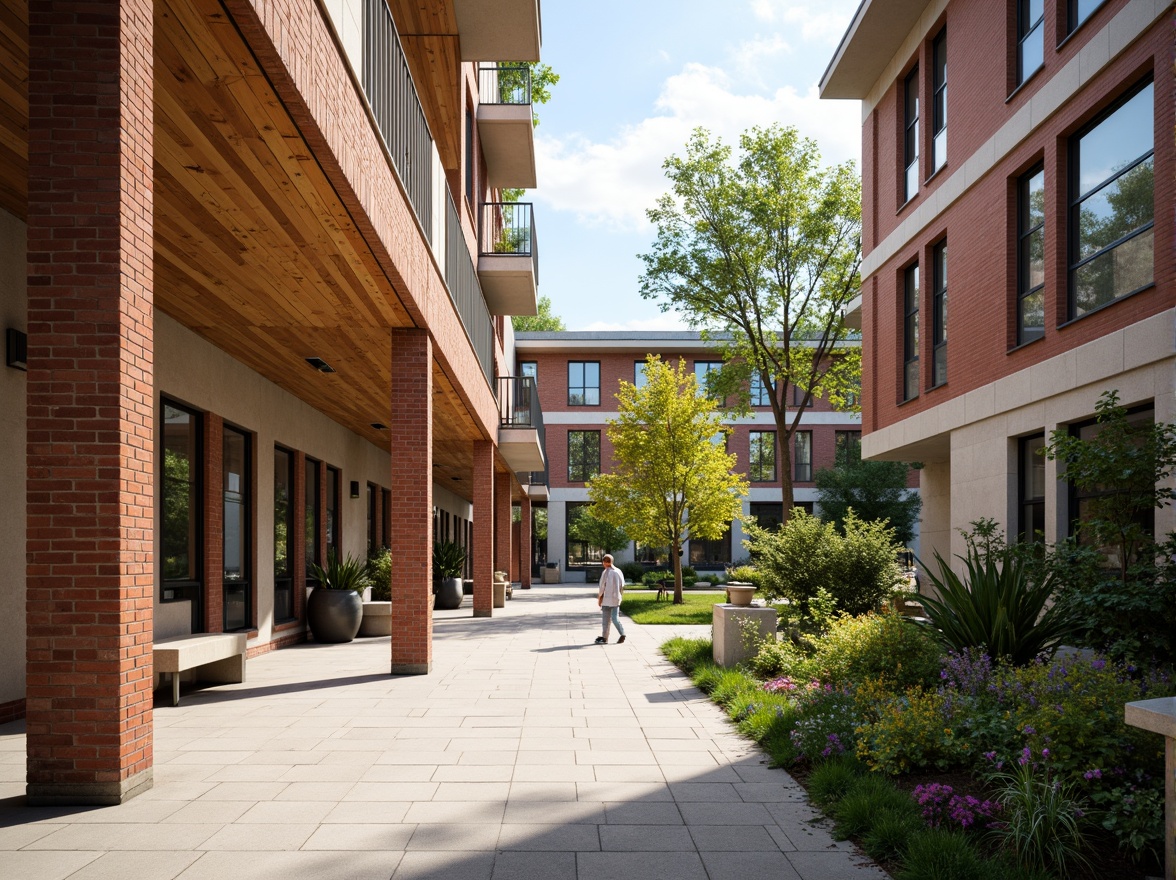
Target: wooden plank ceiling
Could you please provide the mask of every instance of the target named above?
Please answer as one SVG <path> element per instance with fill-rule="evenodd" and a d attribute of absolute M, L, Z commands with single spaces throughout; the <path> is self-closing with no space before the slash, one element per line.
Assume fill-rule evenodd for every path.
<path fill-rule="evenodd" d="M 273 382 L 377 445 L 389 448 L 389 433 L 372 428 L 371 422 L 390 423 L 390 328 L 413 326 L 410 317 L 229 16 L 217 0 L 158 0 L 155 5 L 155 304 L 161 310 Z M 27 5 L 7 2 L 0 11 L 0 207 L 24 219 L 27 209 L 27 80 L 28 74 Z M 437 480 L 469 498 L 473 440 L 481 436 L 446 374 L 434 363 L 434 455 Z M 304 361 L 311 356 L 323 358 L 336 372 L 320 374 Z"/>

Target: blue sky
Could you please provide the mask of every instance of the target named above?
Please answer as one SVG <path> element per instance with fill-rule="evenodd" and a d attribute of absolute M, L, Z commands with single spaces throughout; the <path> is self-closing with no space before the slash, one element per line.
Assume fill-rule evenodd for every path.
<path fill-rule="evenodd" d="M 648 250 L 653 236 L 644 212 L 668 187 L 660 166 L 667 155 L 682 152 L 691 129 L 703 125 L 733 145 L 745 128 L 777 122 L 795 127 L 818 142 L 826 162 L 860 161 L 860 106 L 857 102 L 817 100 L 817 85 L 859 0 L 596 0 L 588 3 L 551 0 L 543 3 L 543 58 L 562 76 L 549 103 L 538 108 L 542 124 L 535 130 L 539 188 L 525 197 L 535 201 L 541 292 L 571 329 L 673 329 L 685 326 L 675 315 L 663 315 L 655 303 L 641 299 L 637 290 L 642 265 L 637 255 Z"/>

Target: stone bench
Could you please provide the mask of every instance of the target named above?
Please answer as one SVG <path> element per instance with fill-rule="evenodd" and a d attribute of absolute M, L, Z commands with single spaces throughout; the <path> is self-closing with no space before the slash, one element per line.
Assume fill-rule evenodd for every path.
<path fill-rule="evenodd" d="M 1176 880 L 1176 697 L 1165 697 L 1127 703 L 1125 707 L 1125 722 L 1129 725 L 1160 734 L 1165 737 L 1165 880 Z"/>
<path fill-rule="evenodd" d="M 245 681 L 245 670 L 247 633 L 206 633 L 179 636 L 157 640 L 153 646 L 154 671 L 161 673 L 169 673 L 171 678 L 173 707 L 179 704 L 180 672 L 199 669 L 201 678 L 210 681 L 224 683 L 240 683 Z"/>

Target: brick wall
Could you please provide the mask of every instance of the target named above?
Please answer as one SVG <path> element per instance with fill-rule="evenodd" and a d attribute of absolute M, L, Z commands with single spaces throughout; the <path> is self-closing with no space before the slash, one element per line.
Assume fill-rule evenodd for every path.
<path fill-rule="evenodd" d="M 1176 254 L 1170 245 L 1174 237 L 1173 212 L 1168 208 L 1176 199 L 1176 149 L 1172 137 L 1174 88 L 1170 70 L 1172 46 L 1171 22 L 1160 21 L 1097 76 L 1063 108 L 1007 156 L 998 166 L 868 279 L 862 300 L 867 364 L 864 399 L 870 430 L 884 427 L 1165 310 L 1176 304 Z M 1066 183 L 1069 137 L 1153 69 L 1157 113 L 1155 129 L 1155 286 L 1064 326 L 1067 316 L 1068 259 L 1065 229 L 1068 195 Z M 1015 349 L 1016 258 L 1015 179 L 1043 158 L 1046 171 L 1046 332 L 1043 340 Z M 922 392 L 918 398 L 902 404 L 902 280 L 904 268 L 917 259 L 921 266 L 921 346 Z M 948 384 L 930 390 L 931 247 L 945 235 L 948 243 Z M 1075 37 L 1093 34 L 1120 3 L 1110 3 L 1085 24 Z M 971 120 L 972 110 L 953 103 L 954 119 Z M 1017 109 L 1000 100 L 1001 122 Z M 949 122 L 952 155 L 958 155 L 955 129 Z M 1038 89 L 1056 65 L 1037 73 Z M 957 77 L 950 53 L 951 83 L 968 77 Z M 975 116 L 991 116 L 990 108 L 978 107 Z M 1001 40 L 981 28 L 980 37 Z M 952 25 L 949 11 L 949 33 L 964 31 Z M 884 165 L 887 155 L 881 150 L 878 161 Z"/>
<path fill-rule="evenodd" d="M 474 582 L 473 604 L 475 617 L 488 617 L 492 615 L 492 586 L 495 536 L 494 525 L 495 512 L 494 497 L 495 482 L 494 473 L 494 444 L 488 440 L 478 440 L 473 442 L 473 520 L 472 525 L 473 539 L 471 568 Z"/>
<path fill-rule="evenodd" d="M 144 0 L 32 5 L 29 22 L 28 377 L 27 588 L 27 712 L 28 796 L 33 803 L 118 803 L 150 786 L 152 760 L 153 456 L 154 420 L 153 401 L 152 6 Z"/>

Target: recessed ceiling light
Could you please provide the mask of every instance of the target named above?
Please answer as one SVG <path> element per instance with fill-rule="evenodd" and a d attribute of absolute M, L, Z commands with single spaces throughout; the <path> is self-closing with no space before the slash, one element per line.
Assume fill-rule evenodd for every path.
<path fill-rule="evenodd" d="M 369 424 L 373 428 L 377 430 L 387 430 L 388 426 L 382 423 L 377 422 L 373 422 Z"/>
<path fill-rule="evenodd" d="M 336 371 L 324 360 L 318 357 L 310 357 L 305 358 L 306 362 L 319 371 L 325 373 L 332 373 Z"/>

